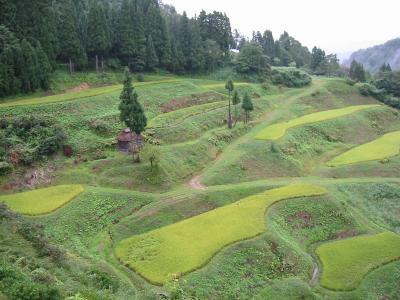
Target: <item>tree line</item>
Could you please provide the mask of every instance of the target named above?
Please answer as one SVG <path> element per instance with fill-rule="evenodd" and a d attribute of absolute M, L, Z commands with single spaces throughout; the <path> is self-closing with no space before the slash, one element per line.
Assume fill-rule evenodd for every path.
<path fill-rule="evenodd" d="M 64 65 L 72 74 L 75 70 L 94 69 L 101 73 L 105 68 L 118 70 L 127 65 L 132 73 L 162 69 L 174 73 L 189 73 L 208 72 L 233 63 L 237 72 L 244 74 L 255 74 L 262 78 L 270 76 L 271 66 L 289 66 L 306 69 L 318 75 L 338 75 L 341 71 L 336 55 L 326 55 L 323 50 L 315 47 L 311 52 L 297 40 L 285 31 L 276 41 L 271 31 L 267 30 L 263 33 L 256 31 L 248 41 L 236 30 L 232 33 L 230 21 L 226 14 L 216 11 L 209 13 L 202 11 L 195 17 L 189 18 L 186 13 L 179 14 L 173 6 L 163 4 L 156 0 L 0 0 L 0 97 L 33 91 L 39 88 L 48 89 L 51 72 L 59 65 Z M 232 55 L 231 49 L 240 49 L 239 57 Z"/>
<path fill-rule="evenodd" d="M 196 18 L 189 18 L 186 13 L 178 14 L 174 7 L 161 4 L 156 0 L 39 0 L 35 1 L 23 0 L 1 0 L 0 21 L 0 96 L 5 96 L 32 91 L 38 88 L 46 89 L 49 84 L 49 75 L 58 64 L 66 64 L 70 72 L 95 67 L 98 72 L 106 67 L 118 69 L 122 66 L 128 66 L 132 72 L 152 71 L 158 68 L 176 73 L 210 71 L 223 65 L 230 60 L 230 49 L 233 42 L 229 17 L 219 12 L 207 13 L 203 10 Z"/>

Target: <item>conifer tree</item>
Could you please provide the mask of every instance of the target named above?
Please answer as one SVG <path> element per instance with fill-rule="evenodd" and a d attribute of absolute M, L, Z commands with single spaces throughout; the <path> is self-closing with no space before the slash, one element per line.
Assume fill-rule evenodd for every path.
<path fill-rule="evenodd" d="M 272 32 L 270 30 L 266 30 L 263 35 L 263 46 L 264 52 L 271 60 L 272 61 L 275 55 L 275 43 Z"/>
<path fill-rule="evenodd" d="M 155 68 L 158 64 L 158 60 L 151 35 L 147 37 L 146 52 L 146 69 L 151 71 L 155 69 Z"/>
<path fill-rule="evenodd" d="M 59 25 L 59 30 L 60 52 L 61 57 L 69 62 L 69 66 L 70 74 L 74 72 L 74 63 L 80 60 L 83 52 L 79 33 L 78 22 L 74 4 L 72 0 L 66 0 L 62 2 L 61 7 Z"/>
<path fill-rule="evenodd" d="M 45 90 L 49 89 L 50 85 L 50 79 L 52 68 L 51 70 L 51 65 L 49 61 L 47 56 L 41 46 L 39 42 L 36 48 L 36 54 L 39 68 L 38 77 L 40 87 Z"/>
<path fill-rule="evenodd" d="M 245 123 L 248 123 L 250 116 L 250 112 L 254 110 L 253 104 L 251 98 L 248 93 L 245 93 L 243 100 L 242 107 L 245 112 Z"/>
<path fill-rule="evenodd" d="M 146 38 L 144 28 L 144 18 L 143 11 L 137 0 L 133 0 L 133 15 L 134 37 L 134 46 L 135 52 L 134 61 L 132 66 L 134 71 L 143 71 L 145 67 L 146 63 Z"/>
<path fill-rule="evenodd" d="M 0 96 L 3 97 L 15 94 L 19 92 L 19 80 L 16 78 L 15 73 L 14 56 L 13 51 L 11 47 L 7 47 L 1 52 L 0 57 Z"/>
<path fill-rule="evenodd" d="M 91 58 L 95 57 L 96 67 L 96 71 L 99 72 L 99 54 L 101 57 L 103 67 L 104 56 L 108 51 L 111 45 L 109 34 L 108 23 L 107 25 L 106 15 L 104 11 L 104 7 L 96 1 L 93 1 L 91 5 L 90 10 L 88 16 L 87 41 L 87 49 L 88 53 Z"/>
<path fill-rule="evenodd" d="M 135 35 L 133 21 L 133 9 L 128 0 L 124 0 L 121 7 L 119 11 L 118 22 L 118 28 L 116 46 L 118 50 L 119 56 L 122 61 L 125 65 L 131 66 L 133 63 L 133 58 L 135 54 Z"/>
<path fill-rule="evenodd" d="M 21 51 L 23 63 L 24 67 L 22 68 L 22 72 L 20 77 L 22 85 L 22 92 L 26 93 L 32 92 L 39 87 L 39 78 L 37 77 L 38 73 L 38 63 L 35 51 L 28 41 L 24 40 L 21 43 Z"/>
<path fill-rule="evenodd" d="M 233 92 L 234 88 L 234 84 L 232 80 L 228 80 L 228 81 L 225 86 L 225 87 L 228 91 L 229 95 L 228 104 L 228 128 L 232 128 L 232 124 L 231 107 L 231 93 Z"/>
<path fill-rule="evenodd" d="M 145 115 L 144 110 L 142 106 L 138 100 L 138 95 L 134 89 L 132 83 L 132 79 L 128 69 L 126 69 L 123 89 L 120 98 L 121 101 L 119 106 L 120 114 L 120 120 L 125 123 L 126 126 L 131 129 L 131 131 L 139 135 L 144 131 L 147 125 L 147 119 Z M 140 162 L 140 158 L 138 154 L 138 156 L 134 158 L 135 162 Z"/>
<path fill-rule="evenodd" d="M 183 12 L 183 14 L 180 21 L 179 43 L 180 49 L 182 52 L 183 64 L 185 68 L 186 69 L 190 69 L 191 44 L 191 35 L 189 21 L 186 12 Z"/>
<path fill-rule="evenodd" d="M 237 121 L 238 120 L 238 116 L 237 107 L 239 103 L 240 105 L 241 100 L 239 94 L 237 90 L 234 90 L 233 96 L 232 99 L 232 104 L 234 105 L 235 109 L 235 125 Z"/>

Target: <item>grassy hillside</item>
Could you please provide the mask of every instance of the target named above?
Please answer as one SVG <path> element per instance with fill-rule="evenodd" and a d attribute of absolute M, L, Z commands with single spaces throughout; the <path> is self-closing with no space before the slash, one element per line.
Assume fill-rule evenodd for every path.
<path fill-rule="evenodd" d="M 400 163 L 398 139 L 400 116 L 398 111 L 359 94 L 358 88 L 336 78 L 313 78 L 311 85 L 301 88 L 285 88 L 264 83 L 234 82 L 241 97 L 246 92 L 251 95 L 254 106 L 249 124 L 244 124 L 241 106 L 231 108 L 237 124 L 230 130 L 226 125 L 228 98 L 225 83 L 211 76 L 200 77 L 145 75 L 145 82 L 133 82 L 149 121 L 144 137 L 158 146 L 161 155 L 159 164 L 152 168 L 147 160 L 134 165 L 131 156 L 117 151 L 116 136 L 124 127 L 119 118 L 120 74 L 115 73 L 104 82 L 94 74 L 82 74 L 72 78 L 59 73 L 53 83 L 55 95 L 36 95 L 8 99 L 0 105 L 1 118 L 42 118 L 63 129 L 67 145 L 72 147 L 72 157 L 64 157 L 61 153 L 45 157 L 29 166 L 22 163 L 6 176 L 0 176 L 0 299 L 226 299 L 398 299 L 400 266 L 397 244 L 400 232 L 400 178 Z M 71 90 L 83 82 L 90 84 L 83 90 Z"/>

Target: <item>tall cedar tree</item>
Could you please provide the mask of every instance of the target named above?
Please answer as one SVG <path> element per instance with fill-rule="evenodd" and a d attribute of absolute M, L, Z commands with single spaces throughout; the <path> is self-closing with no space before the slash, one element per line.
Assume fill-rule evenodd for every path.
<path fill-rule="evenodd" d="M 142 106 L 138 100 L 138 96 L 132 85 L 132 78 L 128 69 L 125 69 L 125 76 L 123 90 L 120 96 L 121 101 L 119 106 L 120 114 L 120 120 L 125 123 L 125 125 L 138 135 L 140 135 L 145 129 L 147 125 L 147 119 L 145 115 L 144 110 Z M 139 154 L 135 159 L 136 163 L 140 161 Z"/>
<path fill-rule="evenodd" d="M 133 8 L 130 4 L 130 0 L 124 0 L 121 7 L 119 11 L 118 24 L 117 39 L 116 44 L 117 44 L 116 48 L 118 49 L 119 57 L 122 60 L 123 64 L 130 66 L 133 65 L 133 59 L 135 55 L 135 33 L 133 21 Z"/>
<path fill-rule="evenodd" d="M 234 105 L 235 109 L 235 125 L 238 119 L 237 105 L 240 104 L 241 100 L 239 94 L 237 90 L 234 90 L 233 96 L 232 99 L 232 104 Z"/>
<path fill-rule="evenodd" d="M 90 57 L 91 58 L 95 58 L 96 66 L 96 71 L 99 72 L 99 56 L 101 56 L 102 62 L 102 68 L 104 65 L 104 55 L 106 55 L 111 46 L 111 43 L 109 34 L 109 30 L 105 12 L 103 5 L 98 3 L 97 1 L 93 1 L 91 4 L 88 16 L 87 39 L 87 51 Z"/>
<path fill-rule="evenodd" d="M 47 56 L 42 48 L 40 43 L 38 43 L 38 44 L 35 50 L 36 50 L 36 54 L 39 68 L 38 73 L 38 78 L 40 87 L 45 90 L 49 89 L 50 85 L 50 79 L 52 68 Z"/>
<path fill-rule="evenodd" d="M 349 76 L 351 79 L 357 82 L 365 82 L 366 80 L 366 74 L 363 65 L 355 60 L 353 60 L 350 67 Z"/>
<path fill-rule="evenodd" d="M 243 100 L 242 107 L 245 112 L 245 123 L 248 123 L 250 118 L 250 112 L 254 110 L 253 104 L 251 98 L 248 93 L 245 93 Z"/>
<path fill-rule="evenodd" d="M 74 69 L 74 63 L 81 60 L 82 51 L 82 47 L 79 30 L 78 24 L 78 20 L 74 4 L 72 0 L 66 0 L 61 3 L 59 22 L 59 30 L 60 52 L 60 56 L 65 60 L 69 62 L 70 73 L 73 73 Z"/>
<path fill-rule="evenodd" d="M 228 80 L 228 81 L 225 86 L 225 87 L 228 91 L 229 95 L 228 104 L 228 128 L 232 128 L 232 124 L 231 107 L 231 95 L 234 89 L 234 84 L 232 80 Z"/>
<path fill-rule="evenodd" d="M 145 69 L 146 61 L 146 38 L 144 28 L 144 16 L 142 8 L 138 0 L 133 0 L 132 3 L 133 7 L 132 12 L 133 10 L 133 15 L 134 37 L 134 44 L 135 54 L 133 63 L 132 68 L 135 71 L 142 71 Z"/>
<path fill-rule="evenodd" d="M 146 46 L 146 69 L 152 71 L 157 67 L 158 63 L 158 59 L 154 46 L 152 36 L 148 36 Z"/>

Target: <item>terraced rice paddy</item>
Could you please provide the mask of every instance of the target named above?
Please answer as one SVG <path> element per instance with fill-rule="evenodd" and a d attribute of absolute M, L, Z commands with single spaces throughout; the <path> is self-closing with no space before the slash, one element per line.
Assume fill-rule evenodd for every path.
<path fill-rule="evenodd" d="M 386 134 L 379 138 L 375 140 L 360 146 L 354 148 L 338 156 L 329 162 L 328 161 L 328 166 L 335 167 L 345 165 L 358 163 L 376 160 L 380 160 L 388 158 L 399 155 L 400 151 L 400 131 L 397 131 Z"/>
<path fill-rule="evenodd" d="M 248 197 L 230 205 L 225 206 L 169 226 L 158 229 L 148 233 L 123 240 L 116 246 L 116 254 L 124 264 L 134 269 L 150 282 L 162 284 L 172 276 L 178 276 L 194 270 L 202 266 L 224 247 L 235 242 L 253 237 L 265 231 L 264 213 L 267 208 L 276 202 L 285 199 L 321 195 L 326 193 L 325 189 L 316 185 L 302 184 L 297 184 L 266 191 L 261 194 Z"/>
<path fill-rule="evenodd" d="M 321 285 L 327 288 L 337 290 L 350 290 L 356 288 L 365 275 L 370 271 L 384 264 L 400 258 L 400 236 L 391 232 L 385 232 L 380 234 L 372 235 L 360 236 L 353 238 L 338 241 L 330 242 L 323 244 L 316 249 L 316 252 L 322 262 L 323 268 L 321 280 Z"/>
<path fill-rule="evenodd" d="M 333 110 L 323 111 L 306 115 L 286 122 L 274 124 L 265 128 L 256 134 L 255 138 L 259 140 L 276 140 L 284 136 L 287 130 L 296 127 L 337 118 L 349 115 L 356 112 L 363 110 L 368 109 L 379 107 L 379 105 L 359 105 L 355 106 L 351 106 Z"/>
<path fill-rule="evenodd" d="M 31 191 L 8 195 L 0 196 L 0 202 L 3 202 L 9 206 L 11 210 L 26 215 L 35 216 L 50 213 L 56 210 L 69 202 L 85 190 L 81 185 L 60 185 Z"/>

